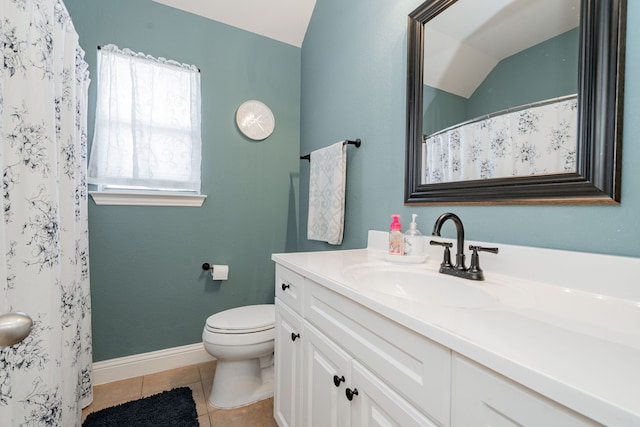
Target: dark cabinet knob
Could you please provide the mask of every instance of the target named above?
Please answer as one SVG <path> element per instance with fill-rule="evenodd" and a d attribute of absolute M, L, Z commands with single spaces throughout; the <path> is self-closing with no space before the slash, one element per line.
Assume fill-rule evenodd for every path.
<path fill-rule="evenodd" d="M 353 397 L 357 395 L 358 395 L 358 390 L 354 388 L 353 390 L 349 388 L 347 388 L 345 394 L 346 392 L 346 396 L 349 401 L 352 401 Z"/>
<path fill-rule="evenodd" d="M 335 386 L 338 387 L 340 386 L 340 383 L 345 381 L 345 380 L 344 376 L 339 377 L 336 375 L 334 375 L 333 380 Z"/>
<path fill-rule="evenodd" d="M 288 284 L 282 283 L 281 286 L 282 290 L 285 291 L 286 291 L 286 289 L 290 288 L 290 285 Z"/>
<path fill-rule="evenodd" d="M 297 334 L 293 332 L 292 331 L 291 336 L 292 341 L 294 341 L 298 338 L 300 338 L 300 334 L 299 333 Z"/>

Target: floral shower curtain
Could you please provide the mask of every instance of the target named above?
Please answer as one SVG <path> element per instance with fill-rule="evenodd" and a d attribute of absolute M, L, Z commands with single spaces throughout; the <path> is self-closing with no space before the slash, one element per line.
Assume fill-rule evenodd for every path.
<path fill-rule="evenodd" d="M 577 96 L 569 96 L 562 99 L 518 111 L 472 121 L 428 136 L 425 142 L 423 152 L 422 184 L 519 176 L 576 172 L 577 126 Z"/>
<path fill-rule="evenodd" d="M 89 79 L 87 65 L 69 14 L 61 0 L 0 0 L 0 166 L 3 172 L 3 217 L 0 223 L 0 314 L 13 311 L 26 311 L 34 321 L 33 332 L 21 343 L 0 349 L 0 426 L 80 426 L 81 408 L 91 402 L 91 328 L 88 259 L 88 242 L 86 168 L 86 116 Z"/>

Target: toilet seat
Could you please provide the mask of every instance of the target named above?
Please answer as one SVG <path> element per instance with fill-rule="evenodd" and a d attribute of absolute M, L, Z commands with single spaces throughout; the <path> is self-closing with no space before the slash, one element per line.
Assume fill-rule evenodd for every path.
<path fill-rule="evenodd" d="M 221 334 L 250 334 L 269 330 L 275 328 L 275 309 L 273 304 L 263 304 L 259 305 L 254 305 L 238 307 L 226 310 L 207 317 L 205 329 L 210 332 Z"/>

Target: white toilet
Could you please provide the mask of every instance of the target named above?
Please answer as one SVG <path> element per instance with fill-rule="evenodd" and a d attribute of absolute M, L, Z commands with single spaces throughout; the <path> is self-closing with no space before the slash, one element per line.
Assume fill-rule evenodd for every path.
<path fill-rule="evenodd" d="M 206 351 L 218 360 L 209 401 L 212 406 L 219 408 L 232 408 L 247 405 L 273 396 L 273 358 L 275 331 L 275 309 L 273 304 L 265 304 L 239 307 L 223 311 L 208 317 L 203 332 L 203 343 Z"/>

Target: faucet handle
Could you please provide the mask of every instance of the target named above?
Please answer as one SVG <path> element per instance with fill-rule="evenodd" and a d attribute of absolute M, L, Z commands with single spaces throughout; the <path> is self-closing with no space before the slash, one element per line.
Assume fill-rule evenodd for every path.
<path fill-rule="evenodd" d="M 451 258 L 450 249 L 453 245 L 453 243 L 449 242 L 441 242 L 433 240 L 430 240 L 430 245 L 444 246 L 444 254 L 443 261 L 441 264 L 441 269 L 443 268 L 447 269 L 448 268 L 453 268 L 453 265 L 451 263 Z"/>
<path fill-rule="evenodd" d="M 449 242 L 441 242 L 433 240 L 430 240 L 430 245 L 433 245 L 442 246 L 446 248 L 451 248 L 453 245 L 453 243 Z"/>
<path fill-rule="evenodd" d="M 480 269 L 478 252 L 482 251 L 484 252 L 488 252 L 496 254 L 499 252 L 499 248 L 490 248 L 472 245 L 468 248 L 472 251 L 471 262 L 469 269 L 469 273 L 476 274 L 479 278 L 479 280 L 484 280 L 482 269 Z"/>
<path fill-rule="evenodd" d="M 480 251 L 488 252 L 496 254 L 498 254 L 499 250 L 499 248 L 492 248 L 470 245 L 468 249 L 476 253 Z"/>

